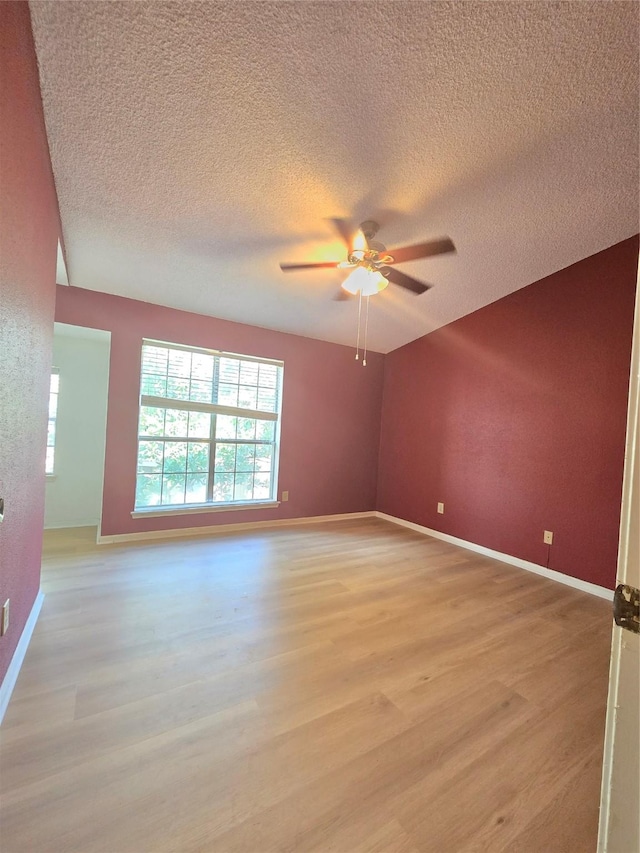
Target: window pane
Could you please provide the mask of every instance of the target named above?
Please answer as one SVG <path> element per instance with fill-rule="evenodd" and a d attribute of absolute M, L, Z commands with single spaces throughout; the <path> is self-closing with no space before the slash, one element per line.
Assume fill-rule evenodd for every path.
<path fill-rule="evenodd" d="M 50 394 L 49 399 L 49 410 L 48 417 L 54 419 L 55 419 L 56 415 L 57 408 L 58 394 Z"/>
<path fill-rule="evenodd" d="M 188 456 L 187 471 L 197 473 L 207 473 L 209 468 L 209 445 L 204 443 L 198 443 L 190 442 L 188 449 Z"/>
<path fill-rule="evenodd" d="M 271 485 L 271 474 L 256 474 L 254 478 L 254 490 L 253 495 L 254 499 L 260 499 L 265 500 L 271 497 L 270 491 Z"/>
<path fill-rule="evenodd" d="M 236 438 L 236 432 L 237 418 L 235 417 L 224 415 L 218 415 L 216 422 L 216 438 L 229 439 L 227 438 Z"/>
<path fill-rule="evenodd" d="M 166 411 L 165 434 L 170 437 L 186 437 L 188 433 L 188 412 L 179 410 L 167 409 Z"/>
<path fill-rule="evenodd" d="M 169 377 L 167 381 L 167 387 L 166 396 L 172 399 L 186 400 L 189 399 L 189 380 L 183 378 Z"/>
<path fill-rule="evenodd" d="M 189 412 L 188 429 L 188 436 L 191 438 L 210 438 L 211 419 L 211 415 L 209 414 L 198 412 Z"/>
<path fill-rule="evenodd" d="M 192 359 L 191 376 L 193 380 L 205 380 L 210 386 L 212 381 L 214 368 L 214 357 L 210 355 L 198 353 L 192 353 Z"/>
<path fill-rule="evenodd" d="M 270 387 L 275 388 L 277 385 L 278 368 L 274 365 L 269 365 L 261 364 L 259 370 L 259 383 L 261 387 Z"/>
<path fill-rule="evenodd" d="M 50 393 L 58 393 L 59 387 L 59 373 L 52 373 L 50 383 Z"/>
<path fill-rule="evenodd" d="M 137 483 L 135 503 L 137 507 L 152 506 L 160 504 L 162 477 L 158 474 L 137 474 Z"/>
<path fill-rule="evenodd" d="M 254 462 L 255 454 L 254 445 L 237 445 L 236 468 L 236 472 L 253 472 L 254 468 Z"/>
<path fill-rule="evenodd" d="M 142 368 L 142 373 L 166 374 L 168 359 L 168 349 L 165 347 L 160 347 L 147 344 L 143 345 Z"/>
<path fill-rule="evenodd" d="M 275 422 L 270 421 L 257 420 L 256 437 L 258 440 L 273 441 L 275 434 Z"/>
<path fill-rule="evenodd" d="M 255 439 L 256 429 L 256 419 L 238 418 L 237 435 L 238 439 L 252 440 Z"/>
<path fill-rule="evenodd" d="M 238 385 L 231 385 L 224 383 L 220 383 L 218 397 L 218 401 L 220 405 L 231 406 L 238 406 Z"/>
<path fill-rule="evenodd" d="M 141 394 L 153 396 L 166 396 L 167 386 L 166 377 L 148 374 L 142 376 Z"/>
<path fill-rule="evenodd" d="M 239 501 L 252 499 L 253 483 L 253 474 L 245 473 L 240 473 L 235 475 L 234 500 Z"/>
<path fill-rule="evenodd" d="M 263 444 L 255 445 L 255 467 L 256 471 L 266 472 L 272 470 L 272 445 Z"/>
<path fill-rule="evenodd" d="M 220 359 L 220 382 L 237 384 L 239 380 L 239 361 L 236 359 L 230 359 L 222 357 Z"/>
<path fill-rule="evenodd" d="M 56 425 L 55 420 L 48 420 L 47 446 L 53 447 L 55 443 L 55 433 Z"/>
<path fill-rule="evenodd" d="M 164 474 L 173 473 L 186 472 L 187 450 L 187 444 L 183 442 L 166 442 L 164 448 Z"/>
<path fill-rule="evenodd" d="M 47 447 L 46 454 L 45 473 L 52 474 L 54 470 L 54 447 Z"/>
<path fill-rule="evenodd" d="M 188 474 L 186 478 L 186 503 L 201 503 L 206 502 L 207 496 L 207 480 L 208 478 L 206 474 Z"/>
<path fill-rule="evenodd" d="M 139 444 L 138 461 L 138 473 L 142 473 L 149 474 L 162 472 L 163 454 L 163 443 L 156 441 L 147 441 L 141 440 Z"/>
<path fill-rule="evenodd" d="M 239 386 L 238 401 L 238 407 L 245 408 L 256 409 L 257 405 L 257 388 L 251 386 L 241 385 Z"/>
<path fill-rule="evenodd" d="M 215 472 L 233 472 L 235 467 L 235 454 L 236 446 L 232 444 L 217 444 L 215 454 Z"/>
<path fill-rule="evenodd" d="M 234 482 L 234 475 L 226 473 L 216 473 L 215 476 L 214 483 L 213 498 L 215 502 L 228 502 L 233 500 Z"/>
<path fill-rule="evenodd" d="M 142 406 L 140 410 L 140 435 L 164 435 L 165 409 L 152 407 L 146 407 Z"/>
<path fill-rule="evenodd" d="M 171 349 L 169 352 L 168 377 L 176 377 L 189 378 L 191 373 L 191 353 L 183 350 Z"/>
<path fill-rule="evenodd" d="M 258 399 L 257 408 L 262 411 L 275 412 L 276 410 L 276 388 L 260 388 L 258 391 Z"/>
<path fill-rule="evenodd" d="M 185 501 L 185 474 L 163 474 L 162 495 L 162 504 L 183 504 Z"/>
<path fill-rule="evenodd" d="M 189 397 L 190 400 L 199 402 L 212 403 L 212 387 L 211 382 L 206 382 L 192 379 L 190 388 Z"/>
<path fill-rule="evenodd" d="M 255 385 L 254 386 L 258 384 L 258 373 L 259 365 L 255 362 L 240 362 L 239 384 Z"/>

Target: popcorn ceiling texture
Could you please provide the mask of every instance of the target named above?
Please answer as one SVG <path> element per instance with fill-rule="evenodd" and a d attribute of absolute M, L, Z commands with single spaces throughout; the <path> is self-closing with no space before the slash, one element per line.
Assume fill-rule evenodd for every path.
<path fill-rule="evenodd" d="M 357 305 L 330 300 L 344 274 L 333 270 L 284 275 L 277 262 L 343 257 L 326 217 L 379 218 L 383 227 L 378 237 L 389 247 L 447 234 L 456 241 L 458 255 L 403 264 L 402 269 L 437 286 L 419 299 L 392 286 L 371 304 L 370 336 L 374 350 L 388 351 L 634 234 L 638 229 L 638 3 L 567 2 L 347 2 L 31 3 L 46 120 L 73 285 L 342 343 L 353 343 Z"/>

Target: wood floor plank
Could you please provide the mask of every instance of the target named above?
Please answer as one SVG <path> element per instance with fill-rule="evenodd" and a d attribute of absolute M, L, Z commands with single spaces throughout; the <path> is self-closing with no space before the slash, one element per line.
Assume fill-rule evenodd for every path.
<path fill-rule="evenodd" d="M 562 853 L 594 850 L 610 637 L 609 603 L 454 546 L 375 519 L 357 520 L 98 548 L 92 528 L 46 532 L 42 584 L 46 597 L 0 736 L 0 847 L 4 853 L 276 853 Z"/>

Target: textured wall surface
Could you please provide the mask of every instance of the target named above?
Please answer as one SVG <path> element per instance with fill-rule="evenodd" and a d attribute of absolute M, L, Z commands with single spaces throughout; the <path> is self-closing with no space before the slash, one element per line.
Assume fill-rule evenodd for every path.
<path fill-rule="evenodd" d="M 163 529 L 375 510 L 380 416 L 384 358 L 371 353 L 366 368 L 354 360 L 354 349 L 347 347 L 220 320 L 81 289 L 57 287 L 56 321 L 112 331 L 102 525 L 104 535 Z M 131 519 L 135 492 L 140 356 L 143 337 L 285 361 L 278 489 L 290 491 L 289 501 L 273 509 L 195 514 L 163 518 Z"/>
<path fill-rule="evenodd" d="M 620 511 L 629 371 L 639 239 L 632 238 L 540 281 L 386 356 L 378 496 L 379 510 L 606 587 L 614 586 Z M 544 529 L 554 531 L 553 546 L 545 546 L 542 541 Z M 445 515 L 436 514 L 437 501 L 445 502 Z"/>
<path fill-rule="evenodd" d="M 45 527 L 71 527 L 98 524 L 101 512 L 104 463 L 110 341 L 107 334 L 100 340 L 60 333 L 56 327 L 53 345 L 53 365 L 59 369 L 60 385 L 56 426 L 55 465 L 55 478 L 47 478 L 45 506 Z"/>
<path fill-rule="evenodd" d="M 39 588 L 44 499 L 44 468 L 48 395 L 54 310 L 56 254 L 59 226 L 56 198 L 45 133 L 36 63 L 27 3 L 0 2 L 0 451 L 0 496 L 5 499 L 5 520 L 0 526 L 0 601 L 11 598 L 11 622 L 8 634 L 0 640 L 0 681 L 4 675 Z"/>
<path fill-rule="evenodd" d="M 345 251 L 325 217 L 379 218 L 384 225 L 378 237 L 390 247 L 449 233 L 459 254 L 404 264 L 403 270 L 436 286 L 419 298 L 391 286 L 371 305 L 371 348 L 386 352 L 636 233 L 638 220 L 638 2 L 350 2 L 45 2 L 32 2 L 46 116 L 64 224 L 72 285 L 347 344 L 354 340 L 357 304 L 330 300 L 344 274 L 331 270 L 284 275 L 278 261 L 343 259 Z"/>

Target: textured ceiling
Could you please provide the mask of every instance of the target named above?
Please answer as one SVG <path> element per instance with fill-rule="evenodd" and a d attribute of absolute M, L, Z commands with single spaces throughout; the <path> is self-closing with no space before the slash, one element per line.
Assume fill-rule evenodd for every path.
<path fill-rule="evenodd" d="M 379 239 L 389 247 L 450 234 L 458 254 L 404 264 L 401 269 L 436 286 L 420 298 L 391 286 L 371 302 L 371 348 L 386 352 L 638 231 L 638 4 L 634 2 L 189 2 L 31 2 L 47 127 L 62 216 L 70 284 L 347 344 L 354 341 L 357 304 L 330 299 L 344 274 L 333 270 L 282 274 L 278 261 L 342 259 L 344 251 L 327 222 L 328 217 L 380 218 Z"/>

